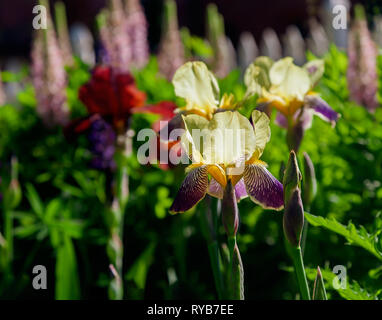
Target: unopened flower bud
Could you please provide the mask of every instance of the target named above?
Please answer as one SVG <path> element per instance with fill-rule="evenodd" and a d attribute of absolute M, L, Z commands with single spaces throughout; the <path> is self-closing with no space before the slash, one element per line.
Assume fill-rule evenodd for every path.
<path fill-rule="evenodd" d="M 283 218 L 283 223 L 284 233 L 286 237 L 290 244 L 298 248 L 300 245 L 301 236 L 304 222 L 304 211 L 301 196 L 300 190 L 296 187 L 292 192 L 289 200 L 286 206 Z"/>
<path fill-rule="evenodd" d="M 239 223 L 239 213 L 236 199 L 235 190 L 230 180 L 229 179 L 225 188 L 222 203 L 222 214 L 223 224 L 225 228 L 228 237 L 232 237 L 236 235 Z"/>
<path fill-rule="evenodd" d="M 305 151 L 303 155 L 304 157 L 304 169 L 303 190 L 303 201 L 308 207 L 314 199 L 316 195 L 317 189 L 317 185 L 314 166 L 309 156 Z"/>
<path fill-rule="evenodd" d="M 299 184 L 302 178 L 301 173 L 298 166 L 297 159 L 295 152 L 292 150 L 290 153 L 289 159 L 285 170 L 283 179 L 284 193 L 284 201 L 285 205 L 287 205 L 291 196 L 293 190 L 299 187 Z"/>
<path fill-rule="evenodd" d="M 322 274 L 320 269 L 318 265 L 317 269 L 317 273 L 314 284 L 312 300 L 327 300 L 327 297 L 324 283 Z"/>

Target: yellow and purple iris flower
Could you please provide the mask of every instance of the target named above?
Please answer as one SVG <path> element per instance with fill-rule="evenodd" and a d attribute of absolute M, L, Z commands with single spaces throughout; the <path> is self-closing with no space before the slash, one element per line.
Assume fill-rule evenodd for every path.
<path fill-rule="evenodd" d="M 209 121 L 203 116 L 195 114 L 183 116 L 185 131 L 181 138 L 181 145 L 193 163 L 186 170 L 187 174 L 170 209 L 171 212 L 183 212 L 192 208 L 208 194 L 221 199 L 228 181 L 234 186 L 237 201 L 248 196 L 256 203 L 265 208 L 279 210 L 283 208 L 283 186 L 266 168 L 266 163 L 259 160 L 270 137 L 269 119 L 265 113 L 255 110 L 252 115 L 253 126 L 248 119 L 236 111 L 227 111 L 215 113 Z"/>
<path fill-rule="evenodd" d="M 324 62 L 321 60 L 313 60 L 301 67 L 296 66 L 293 62 L 293 58 L 289 57 L 281 59 L 276 62 L 267 57 L 259 57 L 247 68 L 244 79 L 247 89 L 247 95 L 258 94 L 258 103 L 267 106 L 267 108 L 276 108 L 279 112 L 275 121 L 281 126 L 287 128 L 300 124 L 304 130 L 308 129 L 311 125 L 313 115 L 317 115 L 334 126 L 340 115 L 332 109 L 319 95 L 312 90 L 324 73 Z"/>

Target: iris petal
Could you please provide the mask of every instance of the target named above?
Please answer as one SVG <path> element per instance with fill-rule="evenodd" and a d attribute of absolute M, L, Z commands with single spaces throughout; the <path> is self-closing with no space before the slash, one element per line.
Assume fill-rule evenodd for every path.
<path fill-rule="evenodd" d="M 224 190 L 222 186 L 213 178 L 212 178 L 209 184 L 208 190 L 208 194 L 219 199 L 223 199 Z M 237 202 L 247 197 L 248 197 L 243 178 L 239 180 L 239 181 L 235 186 L 235 191 Z"/>
<path fill-rule="evenodd" d="M 247 193 L 244 181 L 244 180 L 242 177 L 236 184 L 234 188 L 235 188 L 235 190 L 236 198 L 238 202 L 243 199 L 247 197 L 248 197 L 248 193 Z"/>
<path fill-rule="evenodd" d="M 295 122 L 297 121 L 301 127 L 305 130 L 306 130 L 310 128 L 312 124 L 313 113 L 311 109 L 309 109 L 303 108 L 305 109 L 301 109 L 301 114 L 299 110 L 295 113 L 293 117 Z M 277 113 L 276 117 L 275 122 L 278 126 L 283 128 L 288 129 L 288 121 L 286 117 L 282 114 L 281 113 Z"/>
<path fill-rule="evenodd" d="M 320 59 L 316 59 L 308 62 L 303 67 L 308 73 L 309 77 L 311 81 L 311 87 L 314 87 L 321 78 L 323 75 L 325 67 L 324 62 L 324 61 Z"/>
<path fill-rule="evenodd" d="M 263 153 L 263 149 L 264 151 L 266 145 L 269 141 L 270 140 L 271 132 L 269 125 L 270 120 L 267 115 L 263 112 L 256 110 L 255 109 L 252 113 L 252 120 L 254 128 L 256 140 L 256 147 L 259 152 L 259 156 Z"/>
<path fill-rule="evenodd" d="M 279 127 L 287 129 L 288 127 L 288 121 L 286 117 L 281 113 L 278 112 L 275 119 L 275 122 Z"/>
<path fill-rule="evenodd" d="M 174 86 L 176 95 L 185 99 L 187 103 L 187 109 L 193 108 L 205 110 L 208 114 L 217 108 L 219 95 L 219 89 L 217 81 L 213 74 L 208 69 L 206 65 L 202 62 L 197 61 L 195 62 L 188 62 L 179 68 L 174 75 L 172 82 Z"/>
<path fill-rule="evenodd" d="M 175 213 L 184 212 L 190 209 L 196 205 L 200 201 L 204 198 L 207 191 L 208 183 L 208 177 L 207 166 L 201 166 L 189 172 L 183 182 L 173 203 L 169 211 Z"/>
<path fill-rule="evenodd" d="M 260 205 L 266 209 L 272 209 L 279 210 L 283 208 L 283 187 L 281 183 L 262 165 L 258 164 L 246 165 L 244 176 L 244 181 L 248 195 L 249 195 L 252 201 Z"/>
<path fill-rule="evenodd" d="M 213 178 L 211 178 L 211 181 L 210 181 L 207 193 L 211 196 L 215 197 L 219 199 L 222 199 L 223 197 L 224 190 L 222 186 Z"/>
<path fill-rule="evenodd" d="M 337 112 L 336 112 L 321 98 L 317 95 L 307 95 L 305 99 L 306 106 L 312 109 L 316 115 L 323 119 L 324 120 L 331 123 L 333 127 L 340 116 Z"/>
<path fill-rule="evenodd" d="M 303 102 L 304 97 L 310 88 L 310 79 L 307 71 L 293 64 L 293 58 L 289 57 L 285 58 L 281 59 L 273 64 L 269 72 L 270 79 L 273 86 L 272 86 L 270 90 L 273 94 L 282 96 L 290 100 L 296 99 Z"/>
<path fill-rule="evenodd" d="M 223 169 L 218 165 L 208 165 L 208 173 L 223 187 L 225 187 L 227 183 L 227 181 L 225 173 Z"/>

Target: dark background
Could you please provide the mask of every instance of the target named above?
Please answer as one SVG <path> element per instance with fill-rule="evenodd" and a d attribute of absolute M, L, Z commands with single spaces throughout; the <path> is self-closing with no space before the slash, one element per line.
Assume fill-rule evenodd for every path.
<path fill-rule="evenodd" d="M 272 27 L 277 33 L 282 34 L 287 26 L 293 24 L 297 25 L 304 36 L 307 29 L 306 21 L 310 15 L 318 16 L 318 9 L 322 4 L 323 0 L 260 0 L 177 0 L 180 26 L 187 26 L 193 34 L 203 36 L 205 28 L 205 8 L 207 4 L 213 2 L 217 4 L 219 10 L 223 15 L 225 19 L 226 32 L 235 45 L 241 32 L 246 31 L 251 31 L 255 37 L 256 41 L 260 41 L 261 34 L 266 27 Z M 37 1 L 31 0 L 0 0 L 0 60 L 13 55 L 28 58 L 31 40 L 33 15 L 31 10 Z M 69 24 L 77 22 L 84 22 L 95 34 L 95 16 L 106 4 L 106 0 L 62 0 L 66 5 Z M 162 15 L 163 0 L 141 0 L 149 23 L 149 37 L 151 49 L 155 51 L 159 40 Z M 367 10 L 375 12 L 375 8 L 382 5 L 381 0 L 357 1 L 351 3 L 363 2 Z M 51 5 L 55 2 L 51 0 Z"/>

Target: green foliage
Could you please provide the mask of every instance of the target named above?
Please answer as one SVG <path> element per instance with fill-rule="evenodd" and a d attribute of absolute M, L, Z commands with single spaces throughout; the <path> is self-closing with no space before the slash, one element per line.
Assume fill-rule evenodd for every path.
<path fill-rule="evenodd" d="M 148 271 L 151 265 L 154 261 L 154 252 L 156 244 L 153 242 L 148 245 L 148 246 L 142 253 L 135 261 L 128 272 L 125 276 L 126 280 L 130 280 L 134 281 L 138 289 L 142 290 L 145 288 L 147 276 Z"/>
<path fill-rule="evenodd" d="M 380 260 L 382 260 L 382 252 L 379 248 L 381 245 L 378 237 L 382 231 L 382 230 L 376 230 L 373 234 L 369 234 L 363 226 L 359 226 L 358 230 L 353 223 L 349 222 L 347 226 L 341 224 L 332 217 L 328 219 L 319 216 L 315 216 L 306 212 L 305 217 L 311 225 L 315 226 L 319 226 L 325 228 L 338 234 L 346 238 L 346 239 L 350 245 L 356 245 L 361 247 L 371 253 Z"/>
<path fill-rule="evenodd" d="M 360 286 L 355 280 L 349 281 L 348 276 L 346 279 L 346 287 L 344 288 L 338 286 L 337 290 L 333 285 L 332 285 L 336 278 L 336 274 L 335 274 L 329 269 L 321 270 L 323 277 L 326 289 L 331 291 L 331 292 L 335 291 L 343 298 L 347 300 L 374 300 L 378 299 L 377 295 L 369 293 L 364 289 L 360 287 Z M 316 276 L 317 270 L 312 268 L 307 268 L 306 272 L 308 279 L 313 281 Z"/>
<path fill-rule="evenodd" d="M 213 53 L 213 50 L 209 44 L 203 39 L 194 35 L 190 34 L 188 29 L 184 27 L 184 28 L 181 29 L 181 36 L 183 44 L 185 49 L 186 58 L 197 57 L 200 59 L 206 59 L 211 57 Z"/>
<path fill-rule="evenodd" d="M 142 90 L 146 93 L 147 97 L 147 103 L 151 104 L 166 100 L 169 101 L 174 101 L 175 97 L 173 85 L 160 75 L 159 72 L 158 65 L 156 57 L 151 56 L 148 64 L 142 69 L 133 71 L 134 77 L 135 77 L 138 88 Z"/>

